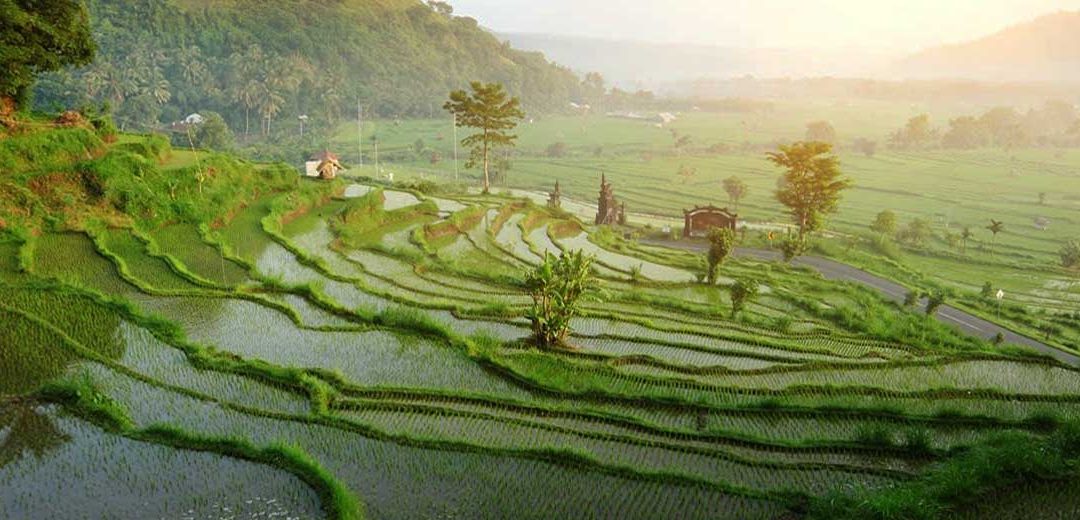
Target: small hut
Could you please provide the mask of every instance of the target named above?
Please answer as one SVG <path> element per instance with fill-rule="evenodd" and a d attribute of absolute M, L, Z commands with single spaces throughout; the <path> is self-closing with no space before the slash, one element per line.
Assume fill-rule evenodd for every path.
<path fill-rule="evenodd" d="M 324 151 L 312 157 L 313 158 L 305 163 L 305 174 L 309 177 L 317 177 L 326 180 L 333 180 L 343 169 L 337 156 L 329 151 Z"/>
<path fill-rule="evenodd" d="M 683 237 L 700 236 L 706 235 L 711 228 L 716 227 L 727 228 L 735 231 L 738 218 L 738 215 L 729 211 L 727 208 L 719 208 L 712 205 L 706 206 L 695 206 L 695 208 L 688 210 L 684 210 L 684 220 Z"/>

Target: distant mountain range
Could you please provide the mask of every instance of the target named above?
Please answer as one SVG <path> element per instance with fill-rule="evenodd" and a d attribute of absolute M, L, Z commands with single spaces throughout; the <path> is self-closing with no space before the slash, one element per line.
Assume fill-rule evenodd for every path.
<path fill-rule="evenodd" d="M 747 76 L 764 77 L 861 76 L 889 62 L 893 56 L 861 49 L 828 50 L 762 49 L 598 39 L 585 37 L 518 33 L 501 33 L 499 37 L 509 41 L 514 48 L 543 52 L 550 60 L 579 72 L 599 72 L 612 83 L 622 88 L 654 88 L 662 84 L 705 78 L 726 78 Z"/>
<path fill-rule="evenodd" d="M 897 74 L 915 78 L 959 78 L 994 81 L 1011 80 L 1038 81 L 1080 81 L 1080 11 L 1070 12 L 1063 11 L 1039 17 L 1031 21 L 1012 26 L 991 35 L 968 42 L 931 48 L 901 60 L 895 68 Z"/>
<path fill-rule="evenodd" d="M 720 79 L 753 76 L 759 78 L 841 77 L 883 79 L 938 79 L 1023 82 L 1055 81 L 1060 82 L 1080 82 L 1080 12 L 1062 12 L 1043 16 L 973 41 L 930 48 L 907 56 L 860 48 L 824 50 L 761 49 L 606 40 L 581 37 L 537 34 L 499 34 L 500 38 L 510 41 L 514 47 L 542 52 L 553 61 L 580 72 L 598 71 L 611 82 L 623 88 L 661 88 L 665 85 L 705 78 Z"/>

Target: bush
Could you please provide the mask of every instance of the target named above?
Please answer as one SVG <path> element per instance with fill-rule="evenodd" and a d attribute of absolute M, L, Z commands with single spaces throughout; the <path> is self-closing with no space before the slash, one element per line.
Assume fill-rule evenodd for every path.
<path fill-rule="evenodd" d="M 549 253 L 545 254 L 544 262 L 526 275 L 525 285 L 534 302 L 532 307 L 526 311 L 526 316 L 531 322 L 534 341 L 541 346 L 548 347 L 563 345 L 570 331 L 571 320 L 577 316 L 581 299 L 593 290 L 594 283 L 591 269 L 593 258 L 585 255 L 580 251 L 570 251 L 557 258 Z"/>
<path fill-rule="evenodd" d="M 872 242 L 875 251 L 885 257 L 894 260 L 898 260 L 901 256 L 900 248 L 890 239 L 886 236 L 879 236 L 875 236 Z"/>
<path fill-rule="evenodd" d="M 941 306 L 945 304 L 946 300 L 946 295 L 944 291 L 933 291 L 927 295 L 927 302 L 925 312 L 927 316 L 933 316 Z"/>
<path fill-rule="evenodd" d="M 568 147 L 566 143 L 562 142 L 557 142 L 548 146 L 545 152 L 548 157 L 555 158 L 560 158 L 565 157 L 568 153 Z"/>
<path fill-rule="evenodd" d="M 928 220 L 917 218 L 912 221 L 897 234 L 899 239 L 912 245 L 922 245 L 925 241 L 933 236 L 933 228 Z"/>
<path fill-rule="evenodd" d="M 1035 482 L 1073 478 L 1080 459 L 1080 426 L 1067 423 L 1046 438 L 1019 433 L 1000 434 L 964 452 L 933 468 L 916 478 L 897 485 L 880 489 L 860 488 L 848 493 L 836 492 L 812 500 L 806 519 L 831 519 L 943 518 L 949 512 L 956 513 L 977 502 L 1022 482 Z M 906 436 L 905 443 L 918 448 L 923 442 L 918 434 Z"/>
<path fill-rule="evenodd" d="M 735 248 L 735 234 L 731 229 L 715 227 L 709 230 L 708 239 L 710 246 L 706 256 L 708 265 L 706 278 L 709 286 L 715 283 L 718 270 L 720 266 L 727 258 Z"/>
<path fill-rule="evenodd" d="M 916 306 L 922 296 L 922 293 L 918 291 L 909 291 L 905 296 L 903 304 L 906 307 L 911 308 Z"/>
<path fill-rule="evenodd" d="M 853 144 L 855 150 L 867 157 L 872 157 L 875 155 L 878 143 L 876 141 L 863 138 L 857 138 Z"/>
<path fill-rule="evenodd" d="M 204 122 L 196 126 L 192 134 L 193 143 L 196 147 L 204 149 L 220 151 L 232 150 L 235 141 L 233 133 L 230 129 L 221 115 L 215 112 L 206 112 L 204 116 Z"/>
<path fill-rule="evenodd" d="M 108 143 L 114 142 L 118 133 L 118 129 L 112 117 L 108 115 L 102 115 L 91 119 L 91 123 L 95 130 L 99 138 Z"/>
<path fill-rule="evenodd" d="M 1060 255 L 1063 267 L 1070 268 L 1080 266 L 1080 241 L 1076 240 L 1068 240 L 1062 247 L 1059 253 Z"/>
<path fill-rule="evenodd" d="M 780 248 L 785 262 L 790 262 L 805 252 L 807 246 L 806 241 L 797 235 L 791 234 L 780 241 Z"/>
<path fill-rule="evenodd" d="M 883 425 L 878 425 L 861 427 L 856 433 L 855 440 L 859 443 L 877 447 L 887 448 L 894 446 L 894 440 L 891 431 Z"/>
<path fill-rule="evenodd" d="M 759 282 L 753 279 L 740 279 L 735 282 L 731 288 L 732 312 L 732 319 L 744 308 L 745 304 L 753 300 L 758 294 L 760 290 Z"/>

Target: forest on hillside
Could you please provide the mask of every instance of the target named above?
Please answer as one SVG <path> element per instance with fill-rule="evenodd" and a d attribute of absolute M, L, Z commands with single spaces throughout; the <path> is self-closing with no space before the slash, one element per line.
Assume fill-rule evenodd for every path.
<path fill-rule="evenodd" d="M 46 74 L 40 78 L 34 92 L 35 107 L 49 111 L 107 103 L 122 127 L 132 130 L 154 129 L 195 112 L 219 112 L 234 130 L 248 134 L 272 134 L 277 124 L 296 125 L 296 117 L 307 114 L 314 128 L 330 128 L 344 117 L 355 118 L 358 102 L 371 117 L 427 116 L 439 110 L 448 92 L 475 80 L 500 82 L 521 99 L 526 110 L 542 112 L 558 110 L 580 96 L 581 82 L 572 72 L 547 61 L 541 53 L 516 51 L 480 27 L 473 18 L 455 16 L 448 3 L 411 0 L 358 0 L 269 3 L 244 0 L 213 2 L 202 0 L 88 0 L 92 30 L 99 49 L 97 59 L 89 66 Z"/>

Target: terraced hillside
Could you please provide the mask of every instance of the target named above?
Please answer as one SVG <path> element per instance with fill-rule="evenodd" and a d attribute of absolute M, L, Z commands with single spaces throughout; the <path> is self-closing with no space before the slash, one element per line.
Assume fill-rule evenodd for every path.
<path fill-rule="evenodd" d="M 300 182 L 286 169 L 246 164 L 221 156 L 204 157 L 198 166 L 174 167 L 168 147 L 149 138 L 127 137 L 110 146 L 88 129 L 17 136 L 1 140 L 0 316 L 0 518 L 134 516 L 195 517 L 468 518 L 760 518 L 884 516 L 897 497 L 916 496 L 927 508 L 946 503 L 977 517 L 980 494 L 1025 478 L 1035 492 L 1061 497 L 1052 480 L 1070 478 L 1079 447 L 1071 423 L 1080 413 L 1080 381 L 1076 369 L 1013 347 L 994 347 L 886 302 L 860 287 L 827 282 L 810 271 L 744 259 L 725 264 L 720 286 L 697 283 L 697 256 L 619 240 L 560 212 L 511 198 L 413 192 L 381 185 Z M 532 348 L 523 274 L 549 253 L 582 249 L 596 257 L 595 272 L 602 293 L 573 324 L 572 349 Z M 732 278 L 760 278 L 763 294 L 732 319 L 728 291 Z M 41 150 L 68 151 L 67 160 L 40 165 L 27 150 Z M 966 498 L 943 491 L 942 480 L 961 472 Z M 979 472 L 961 471 L 986 459 Z"/>
<path fill-rule="evenodd" d="M 681 229 L 684 209 L 703 204 L 732 204 L 721 182 L 736 175 L 749 189 L 734 207 L 753 231 L 747 238 L 759 247 L 770 247 L 761 229 L 786 225 L 791 219 L 774 197 L 779 170 L 764 157 L 780 143 L 804 139 L 807 121 L 829 120 L 839 132 L 837 151 L 843 173 L 855 182 L 828 223 L 830 234 L 814 237 L 814 253 L 857 265 L 916 291 L 943 290 L 956 294 L 951 303 L 1018 333 L 1080 353 L 1080 270 L 1061 268 L 1061 248 L 1068 240 L 1080 240 L 1080 148 L 886 150 L 889 135 L 920 110 L 933 114 L 934 125 L 968 113 L 970 107 L 913 106 L 907 103 L 810 101 L 800 99 L 777 102 L 775 110 L 758 114 L 687 112 L 665 128 L 626 119 L 598 117 L 545 117 L 522 126 L 512 173 L 502 182 L 544 201 L 555 180 L 560 180 L 565 209 L 591 218 L 595 213 L 596 194 L 602 172 L 614 186 L 616 196 L 627 205 L 630 221 Z M 417 155 L 411 150 L 419 139 L 444 157 L 452 157 L 452 141 L 441 138 L 451 125 L 447 120 L 367 121 L 363 135 L 379 134 L 384 168 L 397 178 L 456 179 L 453 160 L 432 164 L 427 154 Z M 917 219 L 924 224 L 925 237 L 915 240 L 898 235 L 887 241 L 868 227 L 881 210 L 894 211 L 901 231 L 909 231 Z M 334 144 L 349 150 L 357 137 L 355 123 L 342 123 Z M 858 138 L 876 140 L 881 146 L 869 157 L 847 143 Z M 986 282 L 1007 294 L 1002 302 L 980 294 Z M 686 150 L 674 150 L 672 135 L 686 136 L 695 144 Z M 986 229 L 992 218 L 1005 224 L 999 236 Z M 565 145 L 556 158 L 547 153 L 554 142 Z M 691 178 L 675 175 L 685 167 L 696 173 Z M 379 175 L 369 158 L 365 173 Z M 961 238 L 966 227 L 970 238 Z"/>

